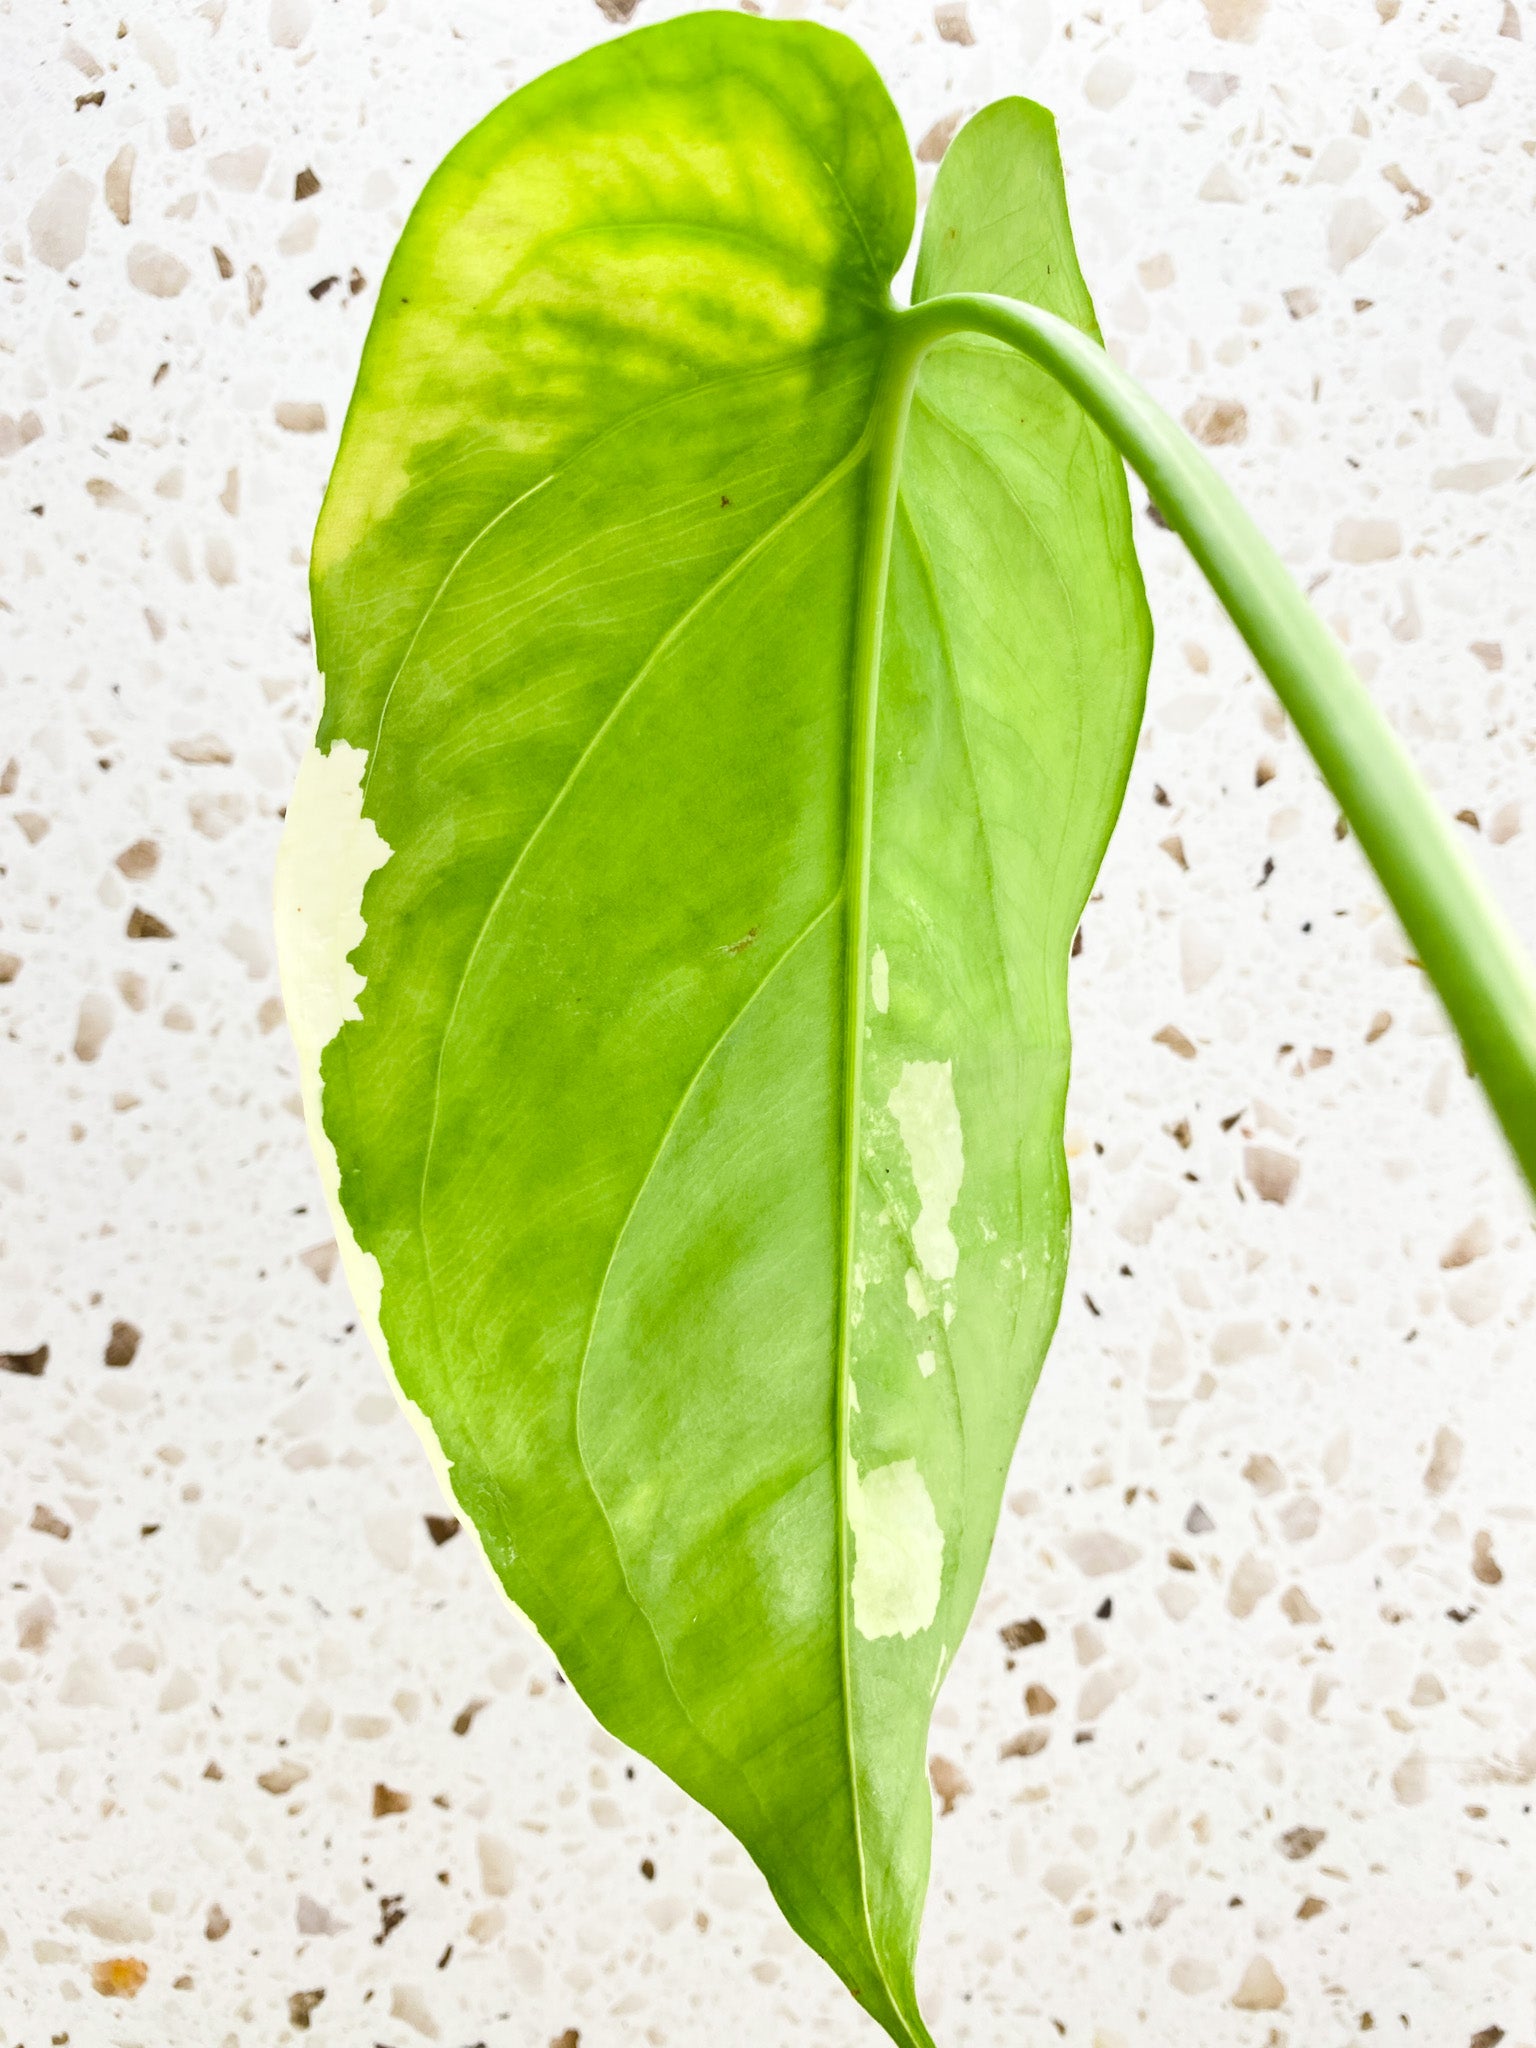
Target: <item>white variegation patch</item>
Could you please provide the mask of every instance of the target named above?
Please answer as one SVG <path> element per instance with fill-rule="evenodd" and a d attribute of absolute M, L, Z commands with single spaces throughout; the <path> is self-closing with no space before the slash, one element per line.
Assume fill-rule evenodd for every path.
<path fill-rule="evenodd" d="M 913 1233 L 913 1245 L 924 1273 L 935 1282 L 953 1281 L 958 1268 L 959 1249 L 949 1223 L 962 1183 L 964 1166 L 962 1133 L 950 1061 L 904 1062 L 899 1080 L 889 1095 L 888 1107 L 895 1117 L 907 1154 L 921 1209 Z"/>
<path fill-rule="evenodd" d="M 876 947 L 871 955 L 870 972 L 871 996 L 876 1011 L 882 1015 L 887 1013 L 889 1005 L 889 961 L 883 948 Z"/>
<path fill-rule="evenodd" d="M 361 806 L 368 755 L 344 741 L 336 741 L 325 755 L 312 746 L 300 763 L 275 864 L 274 909 L 278 959 L 288 1025 L 297 1051 L 305 1118 L 345 1275 L 365 1331 L 426 1454 L 448 1505 L 460 1518 L 504 1594 L 472 1519 L 464 1515 L 453 1489 L 450 1467 L 430 1419 L 398 1383 L 381 1326 L 382 1276 L 377 1260 L 358 1245 L 340 1201 L 340 1163 L 323 1122 L 321 1056 L 346 1023 L 360 1019 L 358 999 L 366 983 L 350 959 L 367 934 L 361 906 L 368 879 L 390 859 L 391 850 Z"/>
<path fill-rule="evenodd" d="M 855 1629 L 868 1641 L 895 1635 L 908 1638 L 930 1627 L 936 1613 L 941 1592 L 944 1539 L 929 1492 L 912 1458 L 878 1467 L 861 1477 L 851 1457 L 848 1462 L 848 1517 L 855 1544 L 851 1594 Z"/>
<path fill-rule="evenodd" d="M 357 1245 L 339 1201 L 340 1168 L 321 1116 L 321 1055 L 345 1024 L 360 1017 L 357 1001 L 365 981 L 349 960 L 366 935 L 361 903 L 369 876 L 388 861 L 391 851 L 362 809 L 362 781 L 368 755 L 338 740 L 325 755 L 312 746 L 300 764 L 277 857 L 274 888 L 277 949 L 287 1018 L 298 1057 L 305 1116 L 346 1275 L 364 1325 L 381 1360 L 388 1367 L 388 1350 L 378 1323 L 383 1281 L 376 1260 Z"/>

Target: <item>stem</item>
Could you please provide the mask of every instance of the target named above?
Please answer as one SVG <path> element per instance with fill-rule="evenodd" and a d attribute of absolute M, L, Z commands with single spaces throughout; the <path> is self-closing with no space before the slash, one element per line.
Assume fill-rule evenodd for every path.
<path fill-rule="evenodd" d="M 1530 960 L 1415 770 L 1403 745 L 1271 547 L 1199 449 L 1095 341 L 1051 313 L 999 296 L 967 293 L 922 301 L 900 316 L 914 357 L 948 335 L 981 333 L 1021 351 L 1068 390 L 1146 483 L 1170 526 L 1181 535 L 1288 712 L 1354 832 L 1444 1005 L 1526 1178 L 1536 1192 L 1536 978 Z"/>

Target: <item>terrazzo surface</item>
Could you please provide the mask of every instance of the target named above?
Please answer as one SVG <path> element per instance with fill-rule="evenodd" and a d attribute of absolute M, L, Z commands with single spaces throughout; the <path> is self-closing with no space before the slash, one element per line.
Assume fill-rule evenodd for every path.
<path fill-rule="evenodd" d="M 379 276 L 410 201 L 445 148 L 500 95 L 623 25 L 620 0 L 206 0 L 181 7 L 18 0 L 0 8 L 4 314 L 0 321 L 0 1352 L 0 2042 L 7 2048 L 266 2048 L 298 2036 L 384 2048 L 873 2045 L 874 2031 L 778 1920 L 759 1878 L 720 1828 L 597 1729 L 483 1574 L 354 1325 L 311 1167 L 273 969 L 268 890 L 282 804 L 313 713 L 305 550 Z M 1134 495 L 1159 644 L 1143 747 L 1073 971 L 1075 1252 L 1060 1335 L 1017 1456 L 986 1592 L 934 1720 L 935 1867 L 920 1977 L 942 2047 L 1340 2048 L 1369 2034 L 1450 2048 L 1536 2045 L 1536 1253 L 1529 1208 L 1430 994 L 1303 752 L 1183 553 Z M 1515 920 L 1536 940 L 1532 561 L 1536 559 L 1536 11 L 1516 0 L 1146 0 L 764 4 L 859 36 L 889 78 L 928 183 L 951 117 L 1017 90 L 1057 110 L 1082 257 L 1115 353 L 1200 434 L 1351 650 Z"/>

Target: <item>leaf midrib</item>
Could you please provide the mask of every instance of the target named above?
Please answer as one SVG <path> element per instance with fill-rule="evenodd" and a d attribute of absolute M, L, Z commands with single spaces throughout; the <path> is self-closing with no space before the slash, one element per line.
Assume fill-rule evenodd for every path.
<path fill-rule="evenodd" d="M 907 340 L 897 314 L 871 413 L 871 448 L 858 589 L 849 750 L 848 833 L 844 893 L 847 914 L 842 1119 L 842 1237 L 839 1276 L 838 1358 L 834 1390 L 834 1495 L 838 1519 L 838 1636 L 841 1698 L 860 1899 L 871 1960 L 894 2014 L 917 2048 L 904 2002 L 892 1985 L 873 1923 L 854 1726 L 850 1634 L 852 1586 L 849 1504 L 852 1301 L 862 1119 L 863 1055 L 878 681 L 892 539 L 896 521 L 902 446 L 920 355 Z"/>

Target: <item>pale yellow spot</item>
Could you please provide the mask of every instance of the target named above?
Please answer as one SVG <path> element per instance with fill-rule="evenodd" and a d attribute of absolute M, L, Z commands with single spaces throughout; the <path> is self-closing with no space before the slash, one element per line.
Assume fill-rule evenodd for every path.
<path fill-rule="evenodd" d="M 851 1457 L 848 1466 L 848 1518 L 854 1541 L 852 1600 L 855 1628 L 867 1641 L 897 1635 L 907 1639 L 932 1625 L 941 1592 L 944 1540 L 929 1493 L 912 1458 L 880 1466 L 861 1478 Z"/>
<path fill-rule="evenodd" d="M 914 1316 L 921 1320 L 929 1314 L 929 1305 L 921 1278 L 916 1268 L 909 1268 L 906 1273 L 905 1283 L 908 1306 Z"/>
<path fill-rule="evenodd" d="M 936 1354 L 931 1350 L 925 1350 L 918 1353 L 917 1362 L 920 1373 L 925 1379 L 932 1377 L 936 1369 L 937 1363 Z"/>
<path fill-rule="evenodd" d="M 900 1079 L 889 1095 L 888 1105 L 899 1126 L 921 1209 L 913 1233 L 914 1248 L 924 1272 L 934 1281 L 953 1280 L 958 1267 L 959 1250 L 949 1222 L 963 1179 L 962 1135 L 950 1061 L 904 1062 Z"/>

